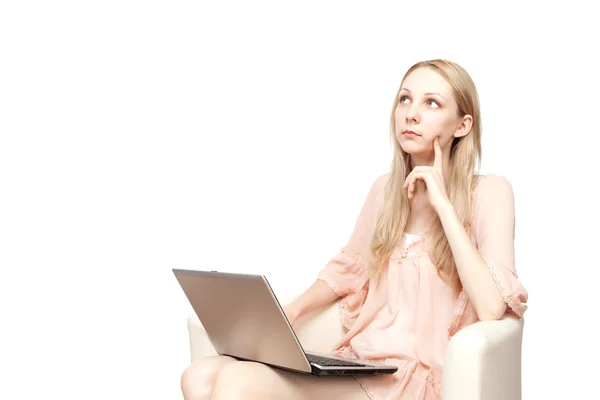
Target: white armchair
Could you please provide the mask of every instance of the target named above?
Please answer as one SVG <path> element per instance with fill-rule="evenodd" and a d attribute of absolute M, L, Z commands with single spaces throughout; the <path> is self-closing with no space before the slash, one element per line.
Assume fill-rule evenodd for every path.
<path fill-rule="evenodd" d="M 443 400 L 521 400 L 521 348 L 523 328 L 523 321 L 511 316 L 507 316 L 499 321 L 478 322 L 463 329 L 454 335 L 448 345 L 445 359 L 443 381 Z M 336 302 L 329 306 L 301 317 L 296 323 L 294 329 L 302 346 L 308 350 L 328 353 L 343 334 Z M 208 337 L 196 315 L 193 313 L 188 316 L 188 326 L 191 355 L 191 361 L 216 353 Z M 295 296 L 276 293 L 281 304 L 285 305 L 293 300 Z"/>

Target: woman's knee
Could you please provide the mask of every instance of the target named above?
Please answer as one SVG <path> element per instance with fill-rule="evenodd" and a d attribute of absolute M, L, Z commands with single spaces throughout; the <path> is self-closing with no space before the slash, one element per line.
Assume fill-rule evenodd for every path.
<path fill-rule="evenodd" d="M 181 388 L 185 400 L 196 400 L 209 399 L 212 383 L 210 380 L 211 372 L 207 369 L 205 364 L 201 360 L 193 363 L 186 368 L 182 374 L 181 379 Z"/>
<path fill-rule="evenodd" d="M 194 362 L 185 369 L 181 377 L 181 387 L 185 400 L 200 400 L 209 399 L 211 394 L 215 379 L 220 369 L 235 360 L 228 357 L 207 357 Z"/>
<path fill-rule="evenodd" d="M 226 399 L 241 398 L 242 394 L 246 398 L 251 398 L 251 396 L 261 390 L 262 379 L 260 378 L 262 369 L 267 367 L 261 364 L 252 362 L 238 362 L 228 364 L 219 369 L 215 380 L 212 393 L 212 399 Z"/>

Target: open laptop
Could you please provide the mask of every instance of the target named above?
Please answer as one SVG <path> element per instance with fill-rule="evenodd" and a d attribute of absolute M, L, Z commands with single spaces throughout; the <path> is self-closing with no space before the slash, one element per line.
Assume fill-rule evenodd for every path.
<path fill-rule="evenodd" d="M 239 274 L 177 269 L 172 270 L 200 321 L 205 329 L 212 344 L 218 354 L 230 356 L 237 359 L 260 362 L 271 366 L 301 373 L 317 375 L 365 375 L 388 374 L 396 372 L 398 368 L 390 365 L 365 363 L 304 351 L 283 310 L 264 275 Z"/>

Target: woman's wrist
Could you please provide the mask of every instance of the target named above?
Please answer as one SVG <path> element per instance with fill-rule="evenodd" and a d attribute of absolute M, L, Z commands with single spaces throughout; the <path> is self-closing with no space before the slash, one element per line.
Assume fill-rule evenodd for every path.
<path fill-rule="evenodd" d="M 297 319 L 299 318 L 300 314 L 300 310 L 296 301 L 293 302 L 284 307 L 284 311 L 288 320 L 292 323 Z"/>

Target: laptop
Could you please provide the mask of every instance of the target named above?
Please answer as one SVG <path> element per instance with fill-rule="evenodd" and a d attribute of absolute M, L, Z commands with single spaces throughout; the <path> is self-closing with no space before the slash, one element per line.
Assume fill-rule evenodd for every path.
<path fill-rule="evenodd" d="M 241 360 L 258 362 L 282 369 L 301 373 L 321 376 L 330 375 L 366 375 L 391 374 L 397 371 L 397 367 L 384 364 L 376 364 L 305 351 L 301 345 L 282 308 L 265 276 L 260 275 L 225 273 L 223 272 L 173 269 L 174 274 L 205 330 L 217 353 Z"/>

